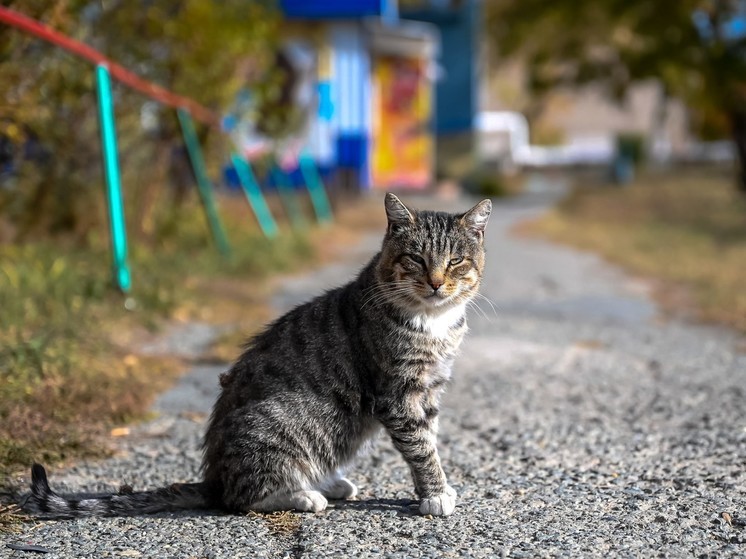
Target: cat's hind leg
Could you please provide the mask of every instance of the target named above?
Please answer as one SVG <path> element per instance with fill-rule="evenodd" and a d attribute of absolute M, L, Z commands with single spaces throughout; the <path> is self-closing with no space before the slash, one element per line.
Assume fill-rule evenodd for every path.
<path fill-rule="evenodd" d="M 339 470 L 319 485 L 318 490 L 328 499 L 336 500 L 351 499 L 357 495 L 358 491 L 357 487 L 349 480 L 343 476 Z"/>
<path fill-rule="evenodd" d="M 249 509 L 260 512 L 274 512 L 279 511 L 294 510 L 302 512 L 320 512 L 326 509 L 328 503 L 326 498 L 321 492 L 313 490 L 302 490 L 290 492 L 286 490 L 279 491 L 252 505 Z"/>

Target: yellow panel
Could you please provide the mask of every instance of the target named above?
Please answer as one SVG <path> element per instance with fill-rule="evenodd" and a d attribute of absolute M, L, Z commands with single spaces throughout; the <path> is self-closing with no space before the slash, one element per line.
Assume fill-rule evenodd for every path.
<path fill-rule="evenodd" d="M 429 124 L 432 111 L 431 84 L 427 78 L 425 62 L 419 59 L 383 56 L 374 61 L 372 175 L 374 186 L 384 188 L 395 187 L 424 188 L 431 183 L 433 140 Z"/>

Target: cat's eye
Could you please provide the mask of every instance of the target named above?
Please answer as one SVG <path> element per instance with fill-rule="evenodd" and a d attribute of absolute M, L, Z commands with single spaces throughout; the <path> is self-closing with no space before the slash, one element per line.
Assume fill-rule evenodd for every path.
<path fill-rule="evenodd" d="M 449 263 L 450 266 L 454 266 L 459 264 L 463 262 L 464 259 L 461 257 L 457 257 L 450 260 Z"/>
<path fill-rule="evenodd" d="M 405 254 L 406 257 L 424 268 L 426 267 L 426 263 L 424 259 L 421 257 L 417 255 L 409 254 Z"/>

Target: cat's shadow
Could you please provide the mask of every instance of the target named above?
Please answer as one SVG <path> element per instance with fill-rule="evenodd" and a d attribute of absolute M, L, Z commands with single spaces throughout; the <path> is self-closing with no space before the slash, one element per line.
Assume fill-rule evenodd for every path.
<path fill-rule="evenodd" d="M 371 498 L 360 500 L 330 500 L 327 510 L 339 510 L 344 511 L 348 510 L 357 511 L 369 511 L 394 512 L 398 516 L 413 516 L 417 514 L 416 501 L 411 499 L 383 499 Z"/>
<path fill-rule="evenodd" d="M 418 516 L 417 501 L 410 499 L 382 499 L 370 498 L 362 500 L 329 500 L 327 509 L 322 514 L 337 511 L 351 511 L 368 512 L 375 511 L 387 513 L 391 516 L 408 517 Z M 228 512 L 216 509 L 207 509 L 203 510 L 189 510 L 161 512 L 150 515 L 155 518 L 166 518 L 173 517 L 186 518 L 216 516 L 225 516 Z M 294 511 L 289 511 L 294 515 L 302 517 L 307 514 L 314 514 Z M 92 494 L 85 494 L 91 496 L 98 495 L 102 496 L 111 494 Z M 264 516 L 260 512 L 258 516 Z M 80 493 L 74 496 L 79 497 Z M 236 514 L 242 517 L 243 514 Z"/>
<path fill-rule="evenodd" d="M 341 500 L 329 500 L 326 513 L 333 511 L 353 511 L 368 512 L 375 511 L 387 513 L 391 516 L 407 517 L 418 516 L 417 505 L 418 501 L 406 498 L 395 499 L 377 498 L 363 498 L 365 499 Z M 228 514 L 224 511 L 215 509 L 206 509 L 204 510 L 186 510 L 155 513 L 151 516 L 157 518 L 180 517 L 187 518 L 191 517 L 222 516 Z M 70 493 L 61 491 L 60 495 L 65 498 L 78 500 L 83 499 L 110 499 L 113 493 L 90 492 Z M 13 495 L 13 502 L 17 502 L 25 497 L 22 493 L 16 491 Z M 293 511 L 293 514 L 302 515 L 307 514 Z"/>

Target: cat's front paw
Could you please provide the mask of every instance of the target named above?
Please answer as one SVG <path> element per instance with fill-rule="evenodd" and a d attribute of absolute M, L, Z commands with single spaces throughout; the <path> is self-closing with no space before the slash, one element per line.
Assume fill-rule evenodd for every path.
<path fill-rule="evenodd" d="M 456 493 L 454 489 L 447 485 L 442 494 L 421 499 L 420 512 L 422 515 L 445 516 L 449 516 L 454 512 L 456 503 Z"/>
<path fill-rule="evenodd" d="M 292 507 L 299 512 L 320 512 L 326 509 L 328 504 L 327 500 L 320 492 L 311 490 L 307 491 L 301 491 L 291 494 L 290 499 L 291 499 Z"/>

